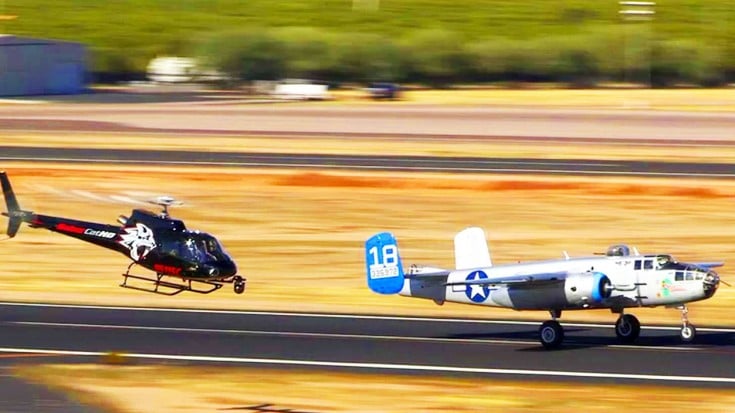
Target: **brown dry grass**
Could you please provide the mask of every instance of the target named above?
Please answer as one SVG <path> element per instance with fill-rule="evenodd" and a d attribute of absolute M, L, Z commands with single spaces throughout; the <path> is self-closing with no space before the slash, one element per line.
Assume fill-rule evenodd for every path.
<path fill-rule="evenodd" d="M 392 313 L 495 318 L 507 317 L 546 318 L 544 313 L 525 313 L 448 304 L 440 308 L 427 301 L 374 295 L 364 286 L 363 241 L 376 231 L 391 230 L 398 236 L 405 263 L 431 263 L 450 267 L 453 263 L 452 235 L 468 225 L 485 227 L 496 263 L 560 256 L 564 250 L 575 256 L 604 250 L 609 243 L 628 242 L 645 252 L 664 251 L 690 261 L 717 259 L 735 263 L 735 241 L 731 223 L 735 221 L 735 181 L 557 177 L 417 174 L 293 172 L 270 170 L 96 167 L 12 164 L 7 166 L 22 206 L 43 213 L 111 223 L 119 213 L 128 213 L 131 205 L 84 198 L 73 190 L 83 190 L 102 196 L 138 191 L 171 194 L 189 204 L 173 212 L 191 227 L 205 230 L 218 236 L 238 262 L 250 285 L 242 297 L 226 290 L 207 296 L 188 294 L 168 298 L 117 288 L 119 274 L 129 261 L 121 255 L 46 231 L 23 228 L 17 238 L 2 243 L 4 265 L 0 269 L 0 299 L 128 305 L 307 311 Z M 692 305 L 690 316 L 696 324 L 734 325 L 735 289 L 722 287 L 713 299 Z M 678 311 L 659 309 L 636 311 L 643 323 L 658 322 L 677 323 Z M 564 319 L 614 320 L 608 312 L 566 313 Z M 729 280 L 727 267 L 720 272 Z"/>
<path fill-rule="evenodd" d="M 729 88 L 710 89 L 557 89 L 553 88 L 541 89 L 499 89 L 437 90 L 420 90 L 404 92 L 401 101 L 390 102 L 395 105 L 408 104 L 475 105 L 479 104 L 488 105 L 527 107 L 584 108 L 635 110 L 640 108 L 660 110 L 695 111 L 709 111 L 730 112 L 735 110 L 735 97 Z M 376 103 L 365 98 L 365 93 L 361 91 L 339 91 L 333 93 L 337 100 L 326 104 L 338 104 L 338 102 L 362 102 L 367 105 Z"/>
<path fill-rule="evenodd" d="M 655 413 L 675 411 L 732 412 L 735 404 L 735 394 L 733 390 L 625 385 L 517 381 L 367 374 L 329 373 L 248 368 L 173 367 L 76 365 L 72 366 L 52 365 L 23 367 L 16 371 L 22 376 L 63 390 L 92 405 L 101 405 L 122 413 L 144 412 L 177 413 L 229 410 L 252 411 L 245 408 L 266 404 L 273 409 L 289 409 L 312 412 L 480 412 L 499 411 L 511 413 L 551 413 L 563 411 Z"/>

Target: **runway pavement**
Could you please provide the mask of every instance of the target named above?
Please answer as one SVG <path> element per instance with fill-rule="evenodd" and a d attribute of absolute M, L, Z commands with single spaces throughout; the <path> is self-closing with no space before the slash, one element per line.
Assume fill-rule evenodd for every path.
<path fill-rule="evenodd" d="M 700 328 L 697 343 L 683 345 L 675 327 L 644 327 L 637 346 L 617 346 L 612 326 L 614 315 L 610 314 L 610 325 L 565 324 L 567 340 L 561 349 L 545 352 L 537 342 L 537 322 L 463 320 L 347 315 L 89 307 L 7 303 L 0 305 L 0 368 L 23 362 L 73 362 L 96 361 L 109 350 L 123 352 L 139 362 L 236 365 L 394 372 L 398 373 L 597 382 L 619 382 L 735 388 L 735 329 Z M 370 137 L 385 139 L 460 139 L 629 143 L 652 145 L 707 145 L 730 146 L 735 144 L 735 114 L 691 114 L 645 111 L 588 111 L 398 106 L 374 108 L 322 106 L 249 106 L 245 107 L 172 105 L 42 105 L 5 107 L 0 115 L 0 130 L 81 133 L 97 140 L 96 132 L 228 135 Z M 308 155 L 270 154 L 0 147 L 0 160 L 26 160 L 121 164 L 157 164 L 253 167 L 322 168 L 497 173 L 583 174 L 588 175 L 735 177 L 732 165 L 670 162 Z M 9 404 L 11 395 L 21 398 L 38 391 L 9 378 L 0 393 Z M 20 402 L 22 407 L 39 399 L 38 395 Z M 56 411 L 34 405 L 34 411 Z M 478 311 L 468 308 L 468 314 L 479 315 Z"/>
<path fill-rule="evenodd" d="M 717 141 L 733 143 L 735 139 L 731 129 L 735 123 L 735 113 L 694 113 L 645 110 L 582 110 L 505 108 L 489 106 L 395 105 L 348 105 L 257 104 L 232 106 L 189 102 L 184 104 L 60 104 L 18 105 L 3 107 L 0 113 L 0 130 L 24 131 L 77 132 L 165 133 L 174 136 L 198 134 L 219 135 L 310 136 L 389 136 L 403 138 L 478 138 L 497 137 L 594 140 L 606 139 L 631 140 L 708 142 Z"/>
<path fill-rule="evenodd" d="M 732 362 L 735 351 L 735 329 L 699 328 L 698 342 L 684 345 L 679 340 L 676 327 L 644 327 L 638 345 L 617 345 L 611 325 L 566 324 L 567 339 L 561 349 L 551 351 L 543 350 L 536 338 L 538 323 L 533 322 L 369 316 L 361 315 L 255 312 L 0 303 L 0 355 L 0 364 L 16 361 L 13 354 L 21 358 L 34 354 L 58 355 L 60 360 L 96 360 L 108 351 L 123 352 L 140 361 L 163 361 L 193 364 L 262 365 L 291 368 L 337 369 L 355 371 L 387 371 L 396 373 L 611 382 L 643 382 L 664 385 L 683 385 L 735 387 L 735 373 Z"/>
<path fill-rule="evenodd" d="M 491 173 L 622 176 L 735 178 L 735 170 L 731 164 L 713 163 L 607 160 L 572 160 L 517 158 L 483 158 L 461 157 L 345 155 L 226 152 L 212 152 L 109 149 L 53 148 L 0 146 L 0 161 L 51 161 L 58 162 L 147 165 L 171 165 L 243 167 L 306 168 L 432 172 Z"/>

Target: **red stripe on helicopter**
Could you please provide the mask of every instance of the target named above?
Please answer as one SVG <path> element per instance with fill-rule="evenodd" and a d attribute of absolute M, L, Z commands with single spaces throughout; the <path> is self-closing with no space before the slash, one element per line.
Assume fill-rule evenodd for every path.
<path fill-rule="evenodd" d="M 62 222 L 56 225 L 56 229 L 60 231 L 78 234 L 84 234 L 85 230 L 85 228 L 80 227 L 73 225 L 67 224 Z"/>
<path fill-rule="evenodd" d="M 154 264 L 153 267 L 154 271 L 165 274 L 170 275 L 178 276 L 182 273 L 182 268 L 177 267 L 168 265 L 158 264 Z"/>

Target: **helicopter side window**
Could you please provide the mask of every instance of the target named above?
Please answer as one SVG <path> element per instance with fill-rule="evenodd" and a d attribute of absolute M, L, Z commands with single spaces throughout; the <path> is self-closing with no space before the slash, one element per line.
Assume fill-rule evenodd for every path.
<path fill-rule="evenodd" d="M 687 271 L 686 274 L 686 280 L 689 281 L 694 280 L 694 273 L 690 271 Z"/>
<path fill-rule="evenodd" d="M 644 270 L 649 270 L 653 269 L 653 260 L 649 259 L 645 259 L 647 260 L 644 260 Z"/>
<path fill-rule="evenodd" d="M 641 266 L 642 264 L 641 260 L 637 260 L 635 261 L 634 270 L 641 270 Z"/>
<path fill-rule="evenodd" d="M 164 254 L 166 254 L 181 258 L 186 258 L 187 252 L 183 250 L 182 246 L 175 235 L 168 231 L 163 231 L 158 235 L 159 245 L 160 251 Z"/>
<path fill-rule="evenodd" d="M 682 271 L 676 271 L 675 274 L 675 281 L 683 281 L 684 279 L 684 272 Z"/>

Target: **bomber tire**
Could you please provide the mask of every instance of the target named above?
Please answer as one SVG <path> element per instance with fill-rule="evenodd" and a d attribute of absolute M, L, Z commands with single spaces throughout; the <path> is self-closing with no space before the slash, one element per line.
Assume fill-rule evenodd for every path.
<path fill-rule="evenodd" d="M 695 339 L 696 335 L 696 329 L 693 325 L 689 324 L 685 324 L 680 331 L 680 336 L 682 341 L 686 343 L 690 343 L 691 342 Z"/>
<path fill-rule="evenodd" d="M 618 339 L 621 343 L 628 344 L 633 343 L 640 336 L 640 322 L 634 315 L 628 314 L 622 314 L 615 323 L 615 332 Z"/>
<path fill-rule="evenodd" d="M 542 324 L 539 329 L 539 338 L 541 343 L 545 349 L 551 349 L 559 347 L 564 338 L 564 332 L 563 328 L 557 320 L 550 320 L 543 323 Z"/>

